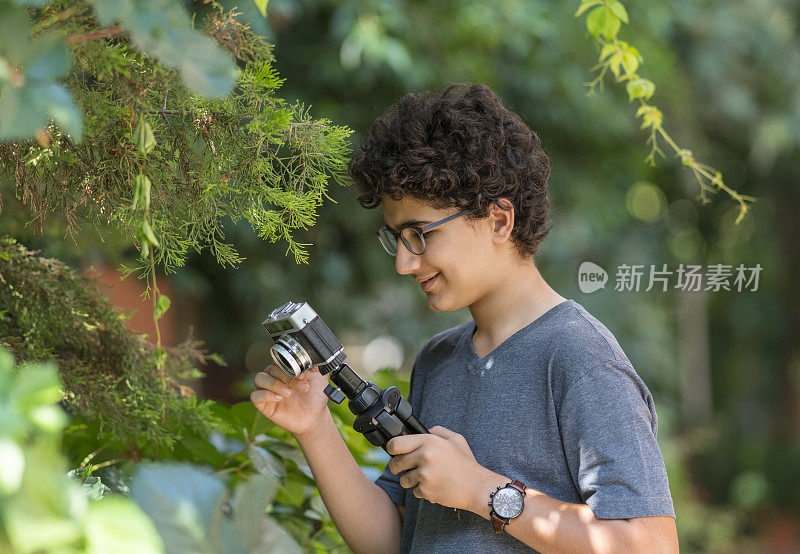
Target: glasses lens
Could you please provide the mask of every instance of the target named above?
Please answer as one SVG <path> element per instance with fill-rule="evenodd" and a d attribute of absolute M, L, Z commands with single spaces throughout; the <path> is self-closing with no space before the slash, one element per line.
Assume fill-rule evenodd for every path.
<path fill-rule="evenodd" d="M 378 234 L 380 241 L 384 248 L 390 255 L 395 256 L 397 251 L 397 245 L 395 237 L 386 229 L 380 229 Z"/>
<path fill-rule="evenodd" d="M 402 236 L 405 240 L 406 245 L 409 247 L 412 253 L 419 255 L 423 253 L 425 248 L 424 240 L 421 233 L 416 228 L 408 227 L 401 232 Z"/>

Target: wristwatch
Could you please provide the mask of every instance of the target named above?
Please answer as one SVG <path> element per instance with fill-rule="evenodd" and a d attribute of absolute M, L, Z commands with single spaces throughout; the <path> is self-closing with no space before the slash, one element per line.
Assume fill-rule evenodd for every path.
<path fill-rule="evenodd" d="M 523 509 L 526 486 L 517 479 L 508 483 L 504 486 L 498 486 L 496 491 L 490 493 L 490 499 L 488 503 L 491 508 L 490 513 L 495 533 L 500 533 L 504 532 L 504 527 L 514 518 L 520 515 Z"/>

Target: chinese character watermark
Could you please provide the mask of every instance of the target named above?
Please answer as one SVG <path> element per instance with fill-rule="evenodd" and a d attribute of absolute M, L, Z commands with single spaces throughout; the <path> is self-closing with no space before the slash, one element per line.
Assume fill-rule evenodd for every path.
<path fill-rule="evenodd" d="M 750 267 L 740 264 L 734 269 L 733 265 L 720 264 L 700 265 L 681 264 L 674 270 L 668 269 L 667 264 L 646 266 L 642 264 L 636 265 L 621 264 L 616 269 L 614 290 L 620 292 L 657 290 L 663 292 L 673 289 L 678 289 L 686 292 L 709 291 L 713 292 L 726 291 L 740 292 L 744 291 L 757 292 L 759 284 L 759 278 L 762 268 L 760 264 Z M 591 262 L 582 262 L 578 272 L 578 282 L 581 292 L 588 294 L 605 287 L 609 274 L 600 266 Z"/>

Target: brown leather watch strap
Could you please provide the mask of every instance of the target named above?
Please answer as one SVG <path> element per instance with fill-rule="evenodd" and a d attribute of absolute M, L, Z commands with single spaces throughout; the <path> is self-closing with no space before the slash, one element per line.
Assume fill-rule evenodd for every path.
<path fill-rule="evenodd" d="M 495 533 L 503 533 L 506 525 L 510 523 L 511 518 L 504 518 L 498 515 L 493 508 L 490 511 L 490 515 Z M 523 497 L 523 507 L 526 487 L 521 481 L 514 480 L 502 487 L 498 487 L 498 491 L 502 488 L 509 487 L 513 488 L 521 493 Z M 492 505 L 491 500 L 488 504 Z"/>
<path fill-rule="evenodd" d="M 505 518 L 502 518 L 498 515 L 492 510 L 491 513 L 492 522 L 495 533 L 500 533 L 504 532 L 505 525 L 509 523 L 509 520 Z"/>
<path fill-rule="evenodd" d="M 522 482 L 517 480 L 513 480 L 506 486 L 509 486 L 516 489 L 517 490 L 522 494 L 524 499 L 524 497 L 526 489 L 526 487 Z"/>

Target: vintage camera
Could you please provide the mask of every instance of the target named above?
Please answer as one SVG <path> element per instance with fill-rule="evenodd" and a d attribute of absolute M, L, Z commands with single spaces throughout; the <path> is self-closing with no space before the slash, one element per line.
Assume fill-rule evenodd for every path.
<path fill-rule="evenodd" d="M 345 361 L 346 355 L 341 343 L 317 314 L 307 303 L 288 302 L 270 313 L 262 324 L 275 343 L 269 351 L 275 363 L 284 373 L 293 378 L 317 365 L 322 375 L 329 375 L 330 381 L 323 392 L 338 405 L 347 397 L 349 410 L 356 416 L 353 427 L 367 438 L 372 445 L 384 447 L 393 436 L 428 432 L 424 425 L 413 415 L 410 403 L 401 396 L 397 388 L 393 386 L 383 390 L 372 382 L 364 381 Z"/>
<path fill-rule="evenodd" d="M 306 302 L 298 303 L 288 302 L 269 314 L 262 324 L 274 341 L 270 353 L 276 365 L 290 377 L 296 377 L 317 364 L 323 375 L 337 368 L 346 358 L 342 345 L 324 322 Z"/>

